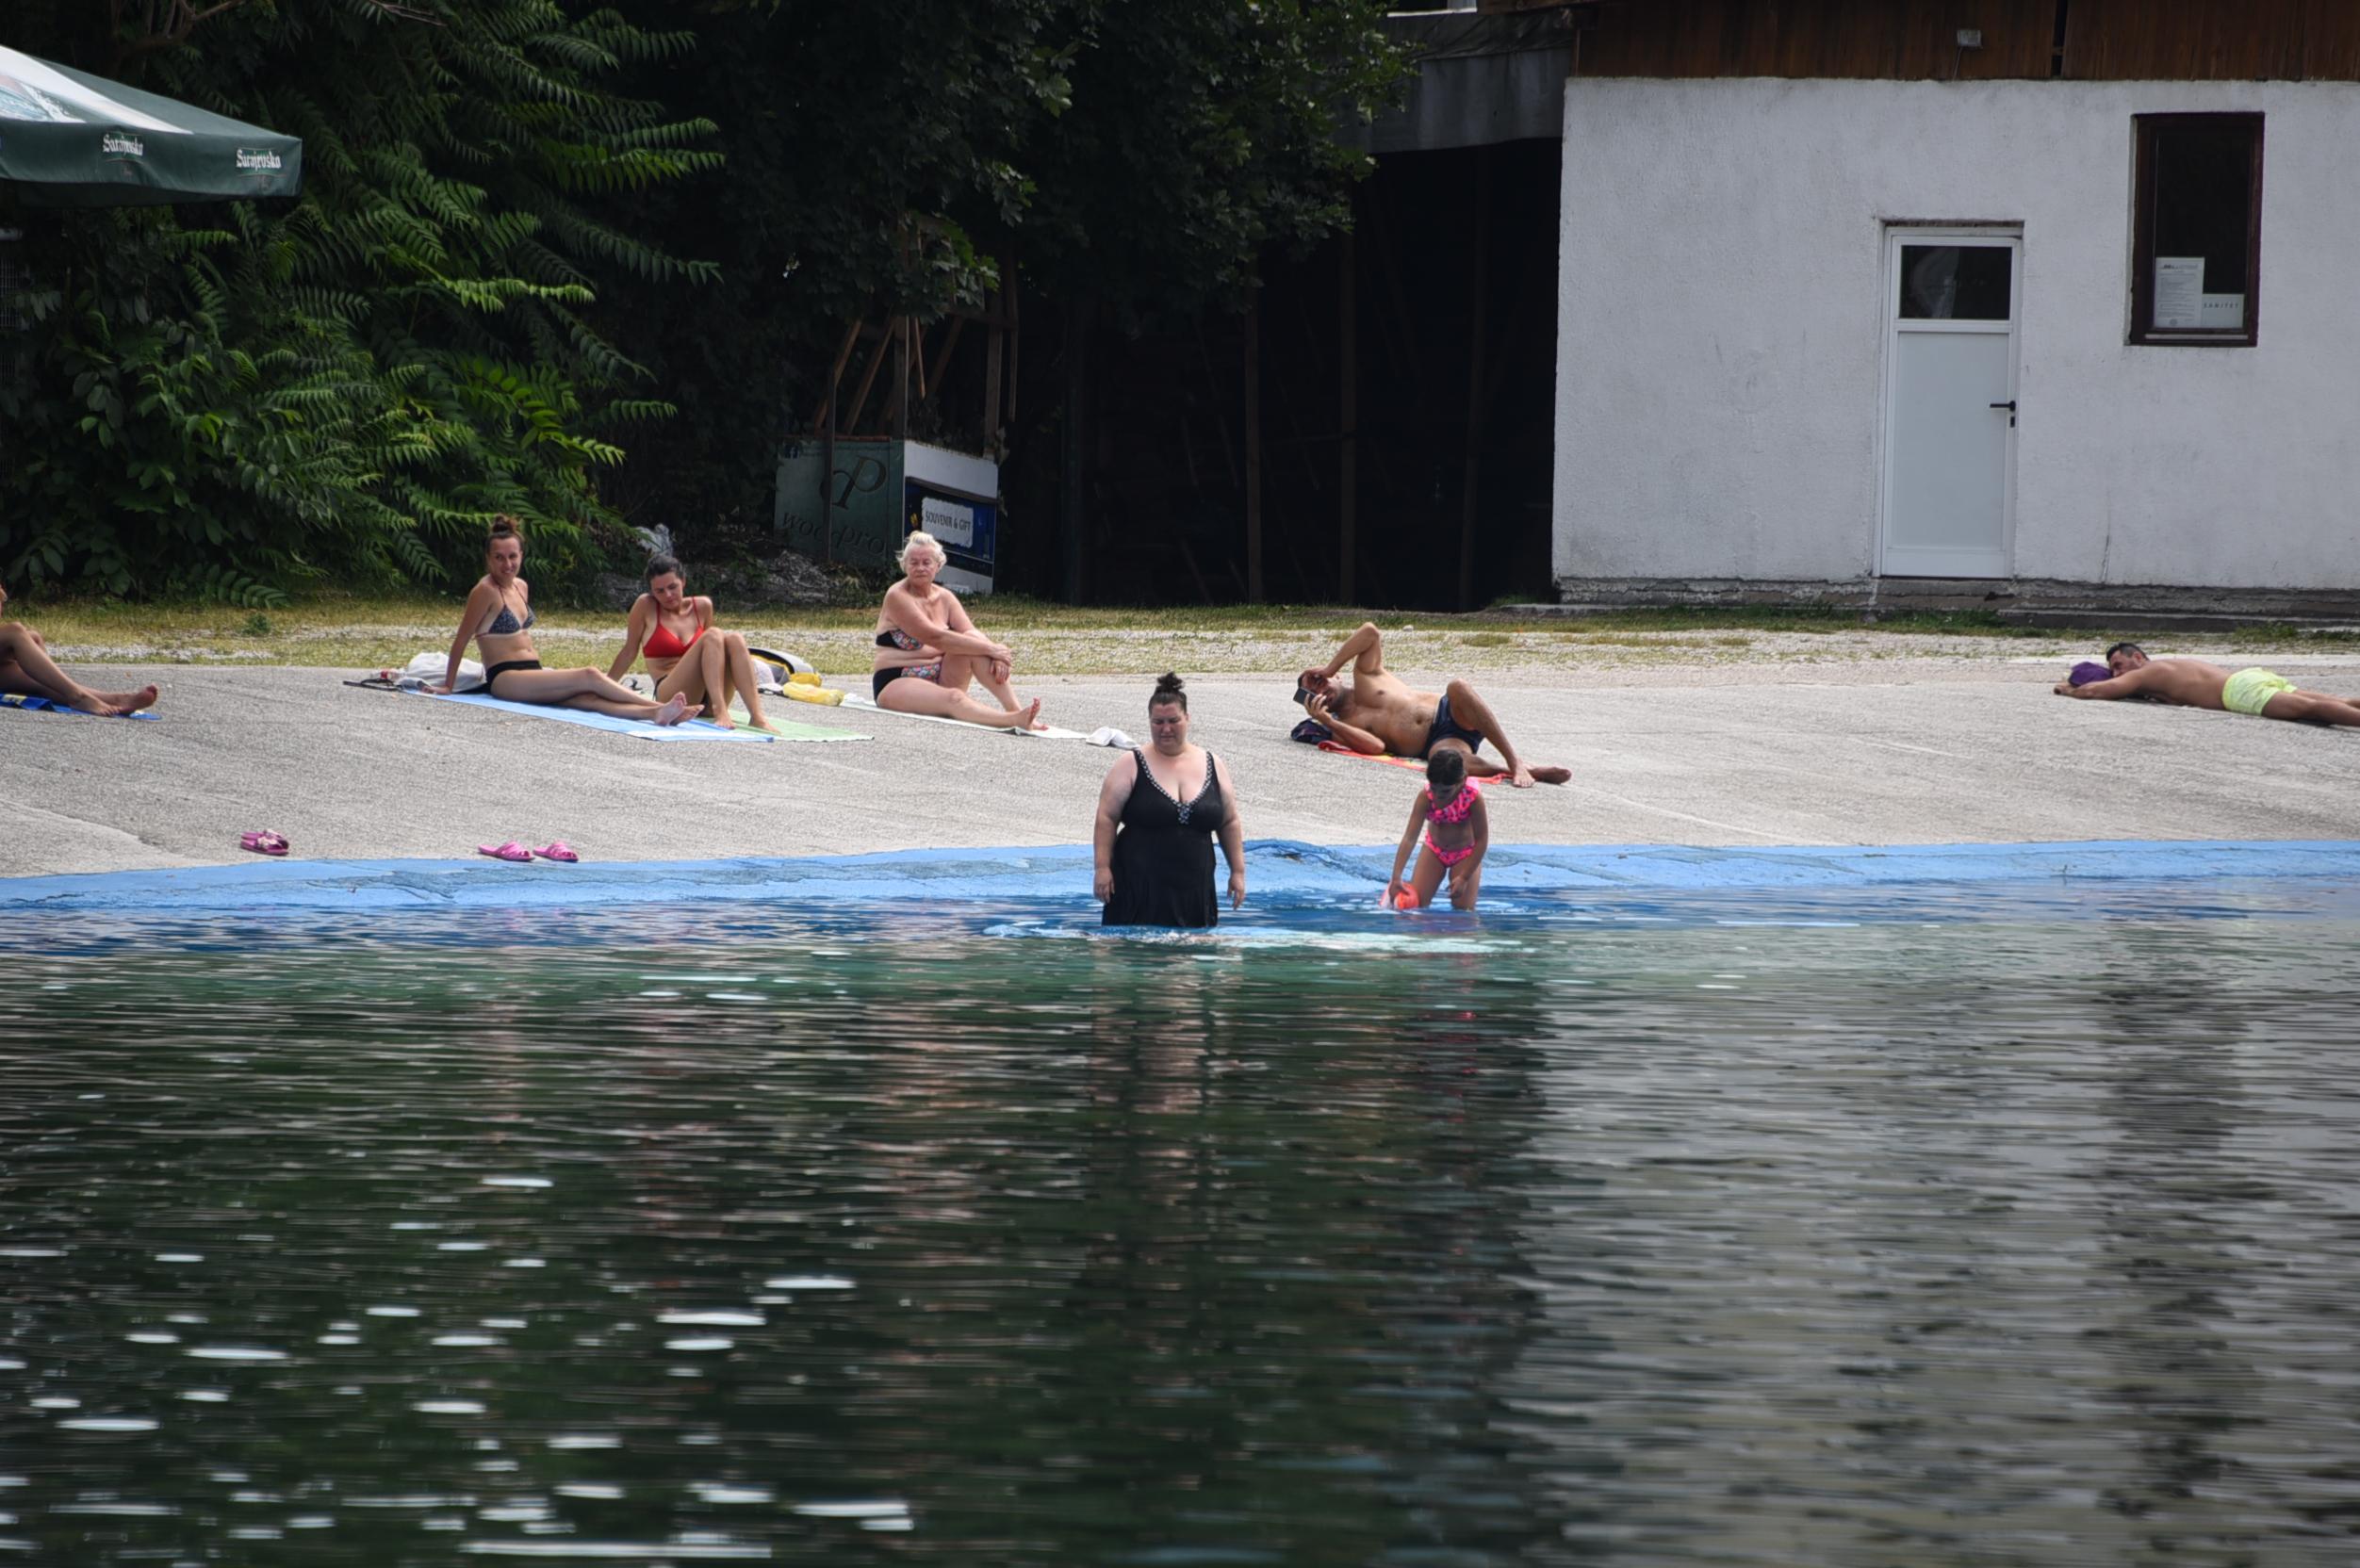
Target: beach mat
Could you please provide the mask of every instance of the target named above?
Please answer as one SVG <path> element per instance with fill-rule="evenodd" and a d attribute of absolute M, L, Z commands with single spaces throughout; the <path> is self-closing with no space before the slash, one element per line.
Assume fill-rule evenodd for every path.
<path fill-rule="evenodd" d="M 0 694 L 0 707 L 13 708 L 29 712 L 51 712 L 78 717 L 116 717 L 152 721 L 157 720 L 160 716 L 153 711 L 144 710 L 123 715 L 97 715 L 82 713 L 78 710 L 46 698 L 35 695 Z"/>
<path fill-rule="evenodd" d="M 660 726 L 646 721 L 629 720 L 583 710 L 514 702 L 476 694 L 438 694 L 417 692 L 431 700 L 462 704 L 629 735 L 642 740 L 671 743 L 704 742 L 770 743 L 778 737 L 747 728 L 726 729 L 700 720 L 691 720 L 676 726 Z"/>
<path fill-rule="evenodd" d="M 964 721 L 938 715 L 910 713 L 883 709 L 871 697 L 856 693 L 849 693 L 838 711 L 856 710 L 901 719 L 952 725 L 963 729 L 1050 740 L 1088 741 L 1084 732 L 1052 727 L 1044 730 L 1004 729 L 971 724 Z"/>
<path fill-rule="evenodd" d="M 1319 751 L 1371 761 L 1381 762 L 1423 773 L 1426 765 L 1422 760 L 1387 755 L 1375 755 L 1359 752 L 1334 741 L 1321 741 L 1316 743 Z"/>
<path fill-rule="evenodd" d="M 874 738 L 865 733 L 774 718 L 763 731 L 778 741 L 814 743 L 868 741 Z M 748 728 L 751 721 L 743 721 Z"/>

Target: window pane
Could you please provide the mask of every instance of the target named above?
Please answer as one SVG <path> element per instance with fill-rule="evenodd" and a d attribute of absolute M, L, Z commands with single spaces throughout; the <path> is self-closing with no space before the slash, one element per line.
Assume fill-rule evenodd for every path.
<path fill-rule="evenodd" d="M 2007 320 L 2010 318 L 2010 249 L 2003 246 L 1903 245 L 1900 316 L 1905 319 L 1949 319 Z"/>
<path fill-rule="evenodd" d="M 2146 171 L 2149 232 L 2143 237 L 2153 261 L 2148 328 L 2166 332 L 2205 329 L 2241 330 L 2247 325 L 2252 286 L 2249 270 L 2254 213 L 2253 172 L 2259 116 L 2221 115 L 2177 118 L 2154 124 Z"/>
<path fill-rule="evenodd" d="M 2154 255 L 2204 258 L 2205 293 L 2245 293 L 2253 164 L 2253 137 L 2250 125 L 2240 122 L 2223 125 L 2179 125 L 2158 128 L 2155 139 Z"/>

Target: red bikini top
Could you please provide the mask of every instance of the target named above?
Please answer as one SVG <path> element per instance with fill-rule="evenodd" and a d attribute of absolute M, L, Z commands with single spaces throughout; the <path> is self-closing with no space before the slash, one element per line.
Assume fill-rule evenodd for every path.
<path fill-rule="evenodd" d="M 704 633 L 707 628 L 702 626 L 683 643 L 664 622 L 660 612 L 655 619 L 654 627 L 644 643 L 643 649 L 645 656 L 657 659 L 677 659 L 682 657 Z"/>

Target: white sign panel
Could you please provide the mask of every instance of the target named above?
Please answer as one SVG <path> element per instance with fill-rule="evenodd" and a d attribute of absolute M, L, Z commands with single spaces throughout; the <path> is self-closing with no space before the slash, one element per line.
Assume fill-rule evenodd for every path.
<path fill-rule="evenodd" d="M 2157 329 L 2196 328 L 2205 325 L 2202 314 L 2204 257 L 2156 257 L 2152 326 Z"/>
<path fill-rule="evenodd" d="M 971 547 L 974 544 L 974 509 L 969 505 L 943 498 L 926 496 L 922 498 L 921 514 L 923 529 L 945 546 Z"/>
<path fill-rule="evenodd" d="M 2245 326 L 2245 295 L 2204 293 L 2200 298 L 2199 307 L 2200 324 L 2204 328 L 2240 329 Z"/>

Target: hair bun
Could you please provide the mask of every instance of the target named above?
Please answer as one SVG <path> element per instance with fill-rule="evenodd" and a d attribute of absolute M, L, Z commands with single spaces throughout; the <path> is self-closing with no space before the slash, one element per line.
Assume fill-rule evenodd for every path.
<path fill-rule="evenodd" d="M 1158 697 L 1181 693 L 1184 688 L 1183 678 L 1173 672 L 1166 672 L 1156 681 L 1155 691 Z"/>

